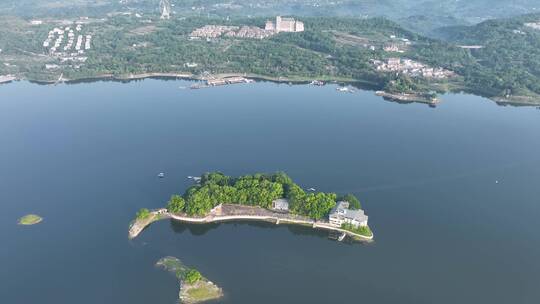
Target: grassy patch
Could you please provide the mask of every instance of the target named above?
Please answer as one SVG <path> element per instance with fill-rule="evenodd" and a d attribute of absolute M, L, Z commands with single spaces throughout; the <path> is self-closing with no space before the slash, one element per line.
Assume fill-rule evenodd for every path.
<path fill-rule="evenodd" d="M 156 266 L 160 267 L 172 273 L 174 273 L 181 282 L 181 286 L 179 296 L 182 303 L 189 304 L 193 304 L 213 299 L 220 298 L 223 294 L 222 290 L 217 286 L 202 276 L 199 271 L 185 266 L 179 259 L 169 256 L 161 259 L 156 263 Z"/>
<path fill-rule="evenodd" d="M 161 267 L 166 270 L 170 272 L 176 274 L 177 278 L 182 279 L 185 275 L 187 271 L 188 273 L 189 268 L 183 265 L 183 263 L 178 259 L 174 257 L 165 257 L 159 260 L 156 264 L 156 266 Z"/>
<path fill-rule="evenodd" d="M 187 294 L 191 300 L 195 302 L 199 302 L 208 300 L 218 298 L 221 296 L 220 290 L 213 286 L 201 285 L 194 288 L 188 289 Z"/>
<path fill-rule="evenodd" d="M 374 235 L 369 227 L 370 226 L 366 226 L 354 227 L 353 225 L 349 224 L 344 224 L 340 227 L 343 229 L 363 236 L 370 237 Z"/>
<path fill-rule="evenodd" d="M 18 222 L 21 225 L 33 225 L 38 223 L 42 221 L 43 219 L 43 218 L 37 215 L 33 214 L 29 214 L 20 218 Z"/>

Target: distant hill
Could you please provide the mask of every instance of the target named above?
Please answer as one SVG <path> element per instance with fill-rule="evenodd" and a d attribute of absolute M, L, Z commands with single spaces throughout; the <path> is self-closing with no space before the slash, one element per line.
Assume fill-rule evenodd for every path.
<path fill-rule="evenodd" d="M 504 89 L 507 94 L 518 95 L 526 94 L 531 92 L 540 93 L 540 85 L 539 81 L 540 73 L 540 14 L 530 14 L 516 17 L 486 21 L 473 26 L 457 26 L 438 29 L 438 36 L 453 44 L 468 46 L 482 46 L 478 49 L 470 49 L 471 55 L 475 58 L 481 69 L 473 73 L 487 73 L 480 78 L 487 82 L 483 86 Z M 534 28 L 530 23 L 538 23 L 538 27 Z"/>
<path fill-rule="evenodd" d="M 399 22 L 411 29 L 423 33 L 427 33 L 436 27 L 473 24 L 489 19 L 507 17 L 531 13 L 540 10 L 540 0 L 455 0 L 451 1 L 439 0 L 277 0 L 270 1 L 263 0 L 171 0 L 175 14 L 185 16 L 192 15 L 209 16 L 265 16 L 278 14 L 287 15 L 310 16 L 335 16 L 368 17 L 383 16 Z M 159 4 L 159 0 L 1 0 L 0 5 L 0 15 L 14 15 L 27 17 L 38 16 L 100 15 L 114 11 L 124 11 L 128 10 L 141 12 L 147 14 L 157 14 Z"/>

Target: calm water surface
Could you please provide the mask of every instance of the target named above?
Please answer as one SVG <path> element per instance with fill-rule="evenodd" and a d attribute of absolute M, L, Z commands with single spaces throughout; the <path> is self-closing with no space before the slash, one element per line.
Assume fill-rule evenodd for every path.
<path fill-rule="evenodd" d="M 223 287 L 227 295 L 220 303 L 540 303 L 540 258 L 540 111 L 534 108 L 501 107 L 482 98 L 465 95 L 444 96 L 445 102 L 435 109 L 420 104 L 403 105 L 384 101 L 370 92 L 338 94 L 333 87 L 290 86 L 264 83 L 199 90 L 181 90 L 188 82 L 148 80 L 126 84 L 107 82 L 74 85 L 42 86 L 21 82 L 0 87 L 0 271 L 0 303 L 176 303 L 178 285 L 173 276 L 153 266 L 161 256 L 175 255 Z M 348 245 L 329 240 L 325 233 L 304 228 L 259 224 L 233 223 L 201 227 L 162 221 L 152 226 L 133 242 L 127 239 L 127 226 L 139 207 L 160 208 L 172 193 L 182 193 L 190 184 L 186 177 L 217 169 L 231 175 L 286 170 L 300 185 L 324 191 L 351 192 L 360 197 L 377 238 L 373 244 Z M 17 219 L 28 212 L 43 215 L 44 223 L 29 227 L 17 226 Z M 167 174 L 166 179 L 155 178 L 161 170 Z"/>

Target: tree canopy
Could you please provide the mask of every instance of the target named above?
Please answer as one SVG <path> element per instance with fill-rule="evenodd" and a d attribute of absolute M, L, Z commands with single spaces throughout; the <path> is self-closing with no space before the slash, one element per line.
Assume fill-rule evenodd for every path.
<path fill-rule="evenodd" d="M 357 197 L 351 194 L 347 194 L 343 196 L 339 196 L 338 201 L 345 201 L 349 202 L 349 208 L 354 210 L 359 209 L 361 209 L 361 204 Z"/>
<path fill-rule="evenodd" d="M 183 196 L 173 195 L 168 203 L 167 208 L 172 213 L 185 213 L 192 216 L 203 216 L 216 206 L 223 203 L 240 204 L 260 207 L 270 209 L 274 200 L 281 198 L 288 198 L 290 205 L 290 212 L 310 217 L 314 219 L 320 219 L 326 216 L 336 204 L 337 195 L 333 193 L 307 193 L 288 176 L 282 172 L 271 174 L 262 174 L 246 175 L 235 178 L 230 177 L 218 172 L 202 174 L 200 183 L 187 189 Z M 353 195 L 345 196 L 350 200 L 352 206 L 359 208 L 360 204 Z"/>
<path fill-rule="evenodd" d="M 136 217 L 137 219 L 142 220 L 148 218 L 151 214 L 149 209 L 143 208 L 137 212 Z"/>

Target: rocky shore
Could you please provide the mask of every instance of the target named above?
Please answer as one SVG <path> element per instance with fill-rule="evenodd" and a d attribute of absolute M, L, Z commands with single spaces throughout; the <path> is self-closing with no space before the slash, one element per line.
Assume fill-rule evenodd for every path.
<path fill-rule="evenodd" d="M 223 290 L 215 284 L 200 274 L 197 270 L 186 266 L 177 258 L 169 256 L 160 259 L 156 264 L 156 266 L 174 274 L 178 278 L 180 287 L 179 296 L 180 302 L 184 304 L 194 304 L 210 300 L 220 299 L 223 295 Z"/>
<path fill-rule="evenodd" d="M 408 102 L 406 103 L 414 102 L 423 103 L 431 105 L 435 105 L 440 102 L 440 99 L 436 98 L 429 97 L 419 93 L 391 93 L 384 91 L 376 91 L 376 95 L 392 101 L 403 102 Z"/>
<path fill-rule="evenodd" d="M 317 229 L 321 229 L 343 233 L 356 240 L 369 241 L 373 240 L 374 236 L 373 234 L 369 236 L 363 235 L 331 225 L 325 221 L 318 221 L 305 217 L 284 213 L 275 212 L 262 208 L 258 207 L 229 204 L 222 204 L 215 208 L 207 215 L 203 217 L 196 217 L 183 214 L 174 214 L 170 213 L 165 209 L 152 210 L 149 218 L 142 220 L 135 220 L 130 227 L 128 235 L 130 239 L 136 238 L 144 229 L 152 223 L 160 219 L 172 219 L 180 222 L 196 224 L 202 224 L 244 220 L 251 221 L 258 221 L 271 222 L 277 224 L 292 224 L 308 226 Z"/>

